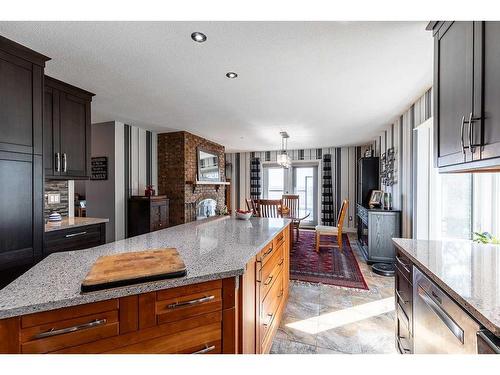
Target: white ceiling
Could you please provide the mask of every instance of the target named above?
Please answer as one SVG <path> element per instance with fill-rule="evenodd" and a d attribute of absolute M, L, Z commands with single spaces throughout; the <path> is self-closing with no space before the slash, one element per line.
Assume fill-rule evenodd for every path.
<path fill-rule="evenodd" d="M 53 58 L 46 66 L 46 74 L 96 93 L 92 109 L 92 122 L 115 120 L 161 132 L 177 130 L 186 130 L 225 145 L 227 150 L 271 150 L 280 148 L 280 131 L 285 130 L 290 134 L 289 149 L 360 144 L 371 141 L 378 132 L 400 114 L 432 84 L 432 36 L 425 29 L 426 22 L 0 22 L 0 34 Z M 191 41 L 190 34 L 194 31 L 204 32 L 209 38 L 202 44 Z M 240 77 L 231 80 L 225 77 L 227 71 L 236 71 Z"/>

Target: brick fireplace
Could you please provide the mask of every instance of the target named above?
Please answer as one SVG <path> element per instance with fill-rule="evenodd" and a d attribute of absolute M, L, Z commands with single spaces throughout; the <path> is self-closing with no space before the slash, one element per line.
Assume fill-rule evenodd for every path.
<path fill-rule="evenodd" d="M 167 195 L 170 200 L 170 221 L 172 225 L 182 224 L 196 219 L 198 203 L 206 199 L 214 199 L 218 208 L 225 204 L 225 190 L 223 186 L 219 188 L 215 185 L 194 185 L 187 182 L 196 182 L 197 170 L 197 148 L 201 147 L 215 153 L 219 156 L 219 170 L 221 181 L 225 181 L 225 166 L 224 147 L 218 144 L 185 131 L 158 134 L 158 193 Z"/>

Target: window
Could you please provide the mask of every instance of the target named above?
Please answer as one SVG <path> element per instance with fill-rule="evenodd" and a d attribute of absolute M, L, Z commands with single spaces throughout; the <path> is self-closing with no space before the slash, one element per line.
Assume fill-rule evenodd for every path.
<path fill-rule="evenodd" d="M 264 198 L 269 199 L 281 199 L 284 192 L 284 169 L 281 167 L 264 167 Z"/>
<path fill-rule="evenodd" d="M 420 239 L 473 239 L 473 232 L 489 232 L 496 237 L 500 237 L 500 174 L 496 173 L 452 174 L 439 174 L 438 169 L 434 167 L 432 155 L 432 122 L 431 120 L 417 127 L 417 149 L 418 157 L 415 213 L 414 218 L 416 225 L 415 238 Z"/>

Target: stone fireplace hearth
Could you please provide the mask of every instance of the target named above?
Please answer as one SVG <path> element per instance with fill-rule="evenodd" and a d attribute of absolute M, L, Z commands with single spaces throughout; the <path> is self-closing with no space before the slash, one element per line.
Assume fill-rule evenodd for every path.
<path fill-rule="evenodd" d="M 207 198 L 199 201 L 196 206 L 196 220 L 201 220 L 216 215 L 217 202 L 215 199 Z"/>

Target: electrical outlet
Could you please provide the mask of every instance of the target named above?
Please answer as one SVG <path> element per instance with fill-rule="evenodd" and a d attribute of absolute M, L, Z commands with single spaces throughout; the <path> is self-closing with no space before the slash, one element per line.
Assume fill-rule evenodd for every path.
<path fill-rule="evenodd" d="M 59 204 L 60 202 L 60 194 L 58 193 L 48 193 L 47 196 L 47 200 L 48 204 Z"/>

